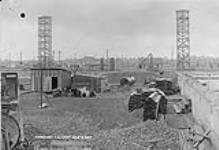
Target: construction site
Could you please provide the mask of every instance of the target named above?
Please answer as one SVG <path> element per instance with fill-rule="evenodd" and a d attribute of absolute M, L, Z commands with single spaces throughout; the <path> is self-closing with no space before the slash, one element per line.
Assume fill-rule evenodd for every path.
<path fill-rule="evenodd" d="M 193 32 L 190 26 L 192 11 L 183 8 L 173 11 L 175 24 L 174 29 L 175 33 L 174 37 L 176 58 L 168 58 L 161 56 L 157 56 L 155 51 L 147 51 L 136 58 L 118 57 L 111 54 L 108 48 L 104 49 L 104 56 L 99 57 L 84 55 L 80 58 L 74 58 L 64 59 L 64 50 L 55 51 L 53 47 L 56 36 L 53 32 L 55 28 L 56 16 L 41 15 L 34 19 L 37 24 L 37 55 L 37 60 L 23 60 L 24 53 L 20 52 L 19 61 L 7 60 L 1 60 L 0 70 L 1 112 L 1 150 L 8 150 L 219 150 L 219 97 L 218 93 L 219 77 L 219 60 L 215 58 L 192 57 L 192 41 L 189 35 Z M 28 18 L 28 13 L 21 11 L 18 16 L 23 19 Z"/>

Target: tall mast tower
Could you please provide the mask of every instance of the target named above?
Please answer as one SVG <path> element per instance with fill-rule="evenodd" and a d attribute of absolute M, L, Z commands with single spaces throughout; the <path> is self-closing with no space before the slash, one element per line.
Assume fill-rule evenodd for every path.
<path fill-rule="evenodd" d="M 39 63 L 41 66 L 42 67 L 51 67 L 53 63 L 52 46 L 52 17 L 48 16 L 41 16 L 39 17 L 38 18 L 38 57 Z"/>
<path fill-rule="evenodd" d="M 185 70 L 190 68 L 190 48 L 189 25 L 189 12 L 190 11 L 182 9 L 184 10 L 180 10 L 176 11 L 176 40 L 177 50 L 177 70 Z"/>

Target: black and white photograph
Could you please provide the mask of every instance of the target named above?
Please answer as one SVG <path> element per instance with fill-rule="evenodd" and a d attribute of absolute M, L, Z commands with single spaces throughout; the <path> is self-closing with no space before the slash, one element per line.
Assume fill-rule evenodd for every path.
<path fill-rule="evenodd" d="M 219 1 L 215 0 L 0 0 L 0 95 L 1 150 L 219 150 Z"/>

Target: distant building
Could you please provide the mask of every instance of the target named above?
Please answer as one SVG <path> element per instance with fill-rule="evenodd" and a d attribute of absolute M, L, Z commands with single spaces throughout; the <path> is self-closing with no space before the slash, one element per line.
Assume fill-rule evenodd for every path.
<path fill-rule="evenodd" d="M 101 58 L 100 61 L 100 70 L 103 71 L 104 71 L 104 58 Z"/>
<path fill-rule="evenodd" d="M 115 71 L 116 69 L 115 58 L 111 57 L 113 58 L 110 58 L 110 63 L 109 61 L 110 65 L 109 68 L 110 66 L 109 70 L 111 71 Z"/>
<path fill-rule="evenodd" d="M 42 77 L 43 89 L 44 91 L 48 91 L 53 89 L 62 88 L 66 88 L 71 86 L 71 72 L 65 69 L 61 68 L 42 68 Z M 41 68 L 31 68 L 31 84 L 32 90 L 36 91 L 40 91 L 41 87 Z"/>

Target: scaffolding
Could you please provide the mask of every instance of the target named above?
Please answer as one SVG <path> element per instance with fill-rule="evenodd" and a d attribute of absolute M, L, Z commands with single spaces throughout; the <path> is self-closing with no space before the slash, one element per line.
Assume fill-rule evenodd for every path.
<path fill-rule="evenodd" d="M 186 70 L 190 68 L 190 48 L 189 25 L 189 11 L 187 10 L 179 10 L 177 11 L 176 12 L 176 34 L 177 56 L 177 70 Z"/>
<path fill-rule="evenodd" d="M 38 17 L 38 58 L 40 66 L 45 68 L 46 67 L 51 67 L 53 64 L 52 44 L 52 17 L 48 16 L 40 16 L 42 17 Z"/>

